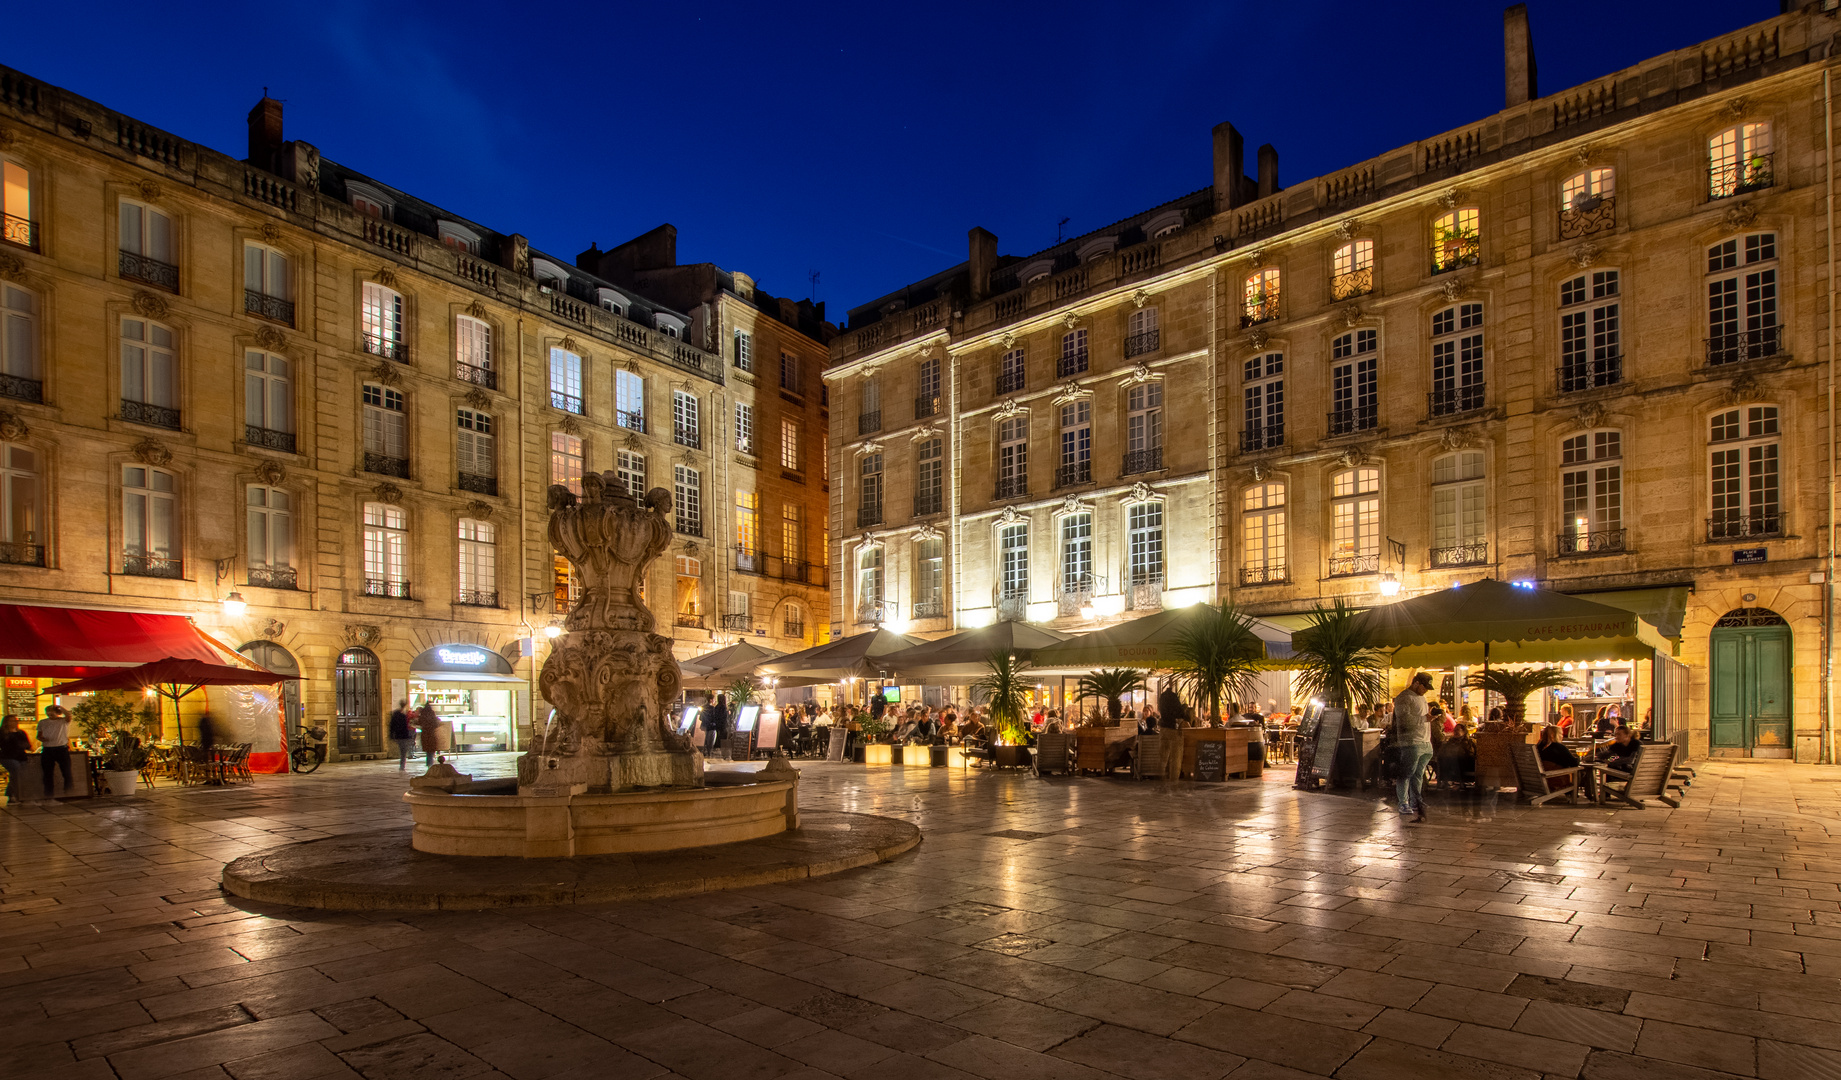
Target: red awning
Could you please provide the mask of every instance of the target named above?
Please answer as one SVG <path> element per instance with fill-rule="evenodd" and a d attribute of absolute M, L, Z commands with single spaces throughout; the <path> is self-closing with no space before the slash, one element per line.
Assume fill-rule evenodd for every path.
<path fill-rule="evenodd" d="M 0 663 L 8 675 L 61 678 L 76 678 L 171 657 L 221 664 L 226 659 L 185 616 L 0 604 Z"/>

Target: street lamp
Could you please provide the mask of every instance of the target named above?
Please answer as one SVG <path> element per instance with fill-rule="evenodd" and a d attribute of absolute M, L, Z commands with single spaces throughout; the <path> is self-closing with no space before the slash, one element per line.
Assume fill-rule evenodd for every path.
<path fill-rule="evenodd" d="M 233 589 L 221 602 L 223 611 L 226 616 L 232 618 L 238 618 L 244 615 L 247 609 L 247 603 L 238 591 Z"/>
<path fill-rule="evenodd" d="M 553 640 L 561 636 L 564 632 L 562 625 L 556 622 L 552 622 L 543 628 L 543 632 L 546 637 Z"/>

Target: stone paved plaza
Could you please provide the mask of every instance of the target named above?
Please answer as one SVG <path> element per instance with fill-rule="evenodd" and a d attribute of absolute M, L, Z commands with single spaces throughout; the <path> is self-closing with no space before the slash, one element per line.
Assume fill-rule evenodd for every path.
<path fill-rule="evenodd" d="M 38 1080 L 368 1077 L 853 1078 L 1351 1078 L 1841 1078 L 1841 770 L 1763 762 L 1703 764 L 1682 810 L 1435 803 L 1432 823 L 1413 827 L 1366 797 L 1295 793 L 1285 775 L 1207 786 L 820 765 L 805 768 L 806 806 L 903 816 L 924 829 L 922 846 L 892 863 L 807 882 L 667 902 L 463 913 L 336 914 L 235 903 L 216 888 L 223 862 L 283 841 L 401 824 L 401 779 L 393 766 L 358 763 L 226 789 L 182 790 L 0 811 L 0 1076 Z M 468 762 L 474 772 L 508 771 L 510 756 Z"/>

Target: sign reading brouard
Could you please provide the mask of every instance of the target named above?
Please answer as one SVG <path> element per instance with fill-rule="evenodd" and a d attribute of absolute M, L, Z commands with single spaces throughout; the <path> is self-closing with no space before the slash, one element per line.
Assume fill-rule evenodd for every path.
<path fill-rule="evenodd" d="M 477 674 L 512 675 L 513 671 L 509 662 L 497 652 L 484 646 L 455 644 L 437 646 L 423 652 L 411 664 L 412 673 L 452 672 Z"/>

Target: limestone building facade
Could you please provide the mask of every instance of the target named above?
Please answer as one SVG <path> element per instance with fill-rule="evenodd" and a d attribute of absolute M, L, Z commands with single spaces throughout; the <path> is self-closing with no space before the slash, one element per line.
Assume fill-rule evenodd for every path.
<path fill-rule="evenodd" d="M 564 618 L 575 587 L 545 538 L 547 488 L 554 482 L 577 488 L 584 471 L 616 472 L 635 492 L 658 486 L 674 492 L 675 543 L 646 583 L 650 601 L 682 660 L 736 638 L 723 597 L 732 524 L 731 441 L 735 409 L 758 394 L 715 344 L 718 297 L 686 311 L 324 158 L 313 145 L 283 137 L 281 103 L 264 98 L 250 114 L 247 159 L 215 152 L 12 69 L 0 68 L 0 155 L 6 212 L 0 278 L 6 322 L 0 384 L 5 521 L 0 541 L 0 596 L 7 602 L 185 615 L 230 648 L 303 679 L 289 694 L 289 718 L 327 726 L 334 755 L 378 753 L 383 715 L 398 697 L 424 694 L 450 712 L 488 686 L 500 705 L 474 744 L 516 747 L 547 706 L 531 694 L 548 627 Z M 821 357 L 822 318 L 758 331 Z M 758 622 L 768 643 L 787 650 L 811 641 L 812 630 L 779 616 Z M 821 522 L 824 494 L 813 491 L 802 513 Z M 806 586 L 811 611 L 823 603 L 821 583 Z"/>
<path fill-rule="evenodd" d="M 1833 442 L 1828 138 L 1837 23 L 1807 7 L 1550 95 L 1538 93 L 1526 8 L 1507 12 L 1504 110 L 1303 183 L 1280 184 L 1276 149 L 1261 146 L 1249 177 L 1238 131 L 1217 126 L 1211 186 L 1027 257 L 999 255 L 995 237 L 973 228 L 966 262 L 857 308 L 832 344 L 834 621 L 841 630 L 892 620 L 930 634 L 1010 616 L 1077 630 L 1196 599 L 1225 599 L 1283 621 L 1337 596 L 1362 606 L 1488 576 L 1592 597 L 1648 615 L 1675 641 L 1616 694 L 1688 731 L 1694 752 L 1816 759 L 1825 753 Z"/>

